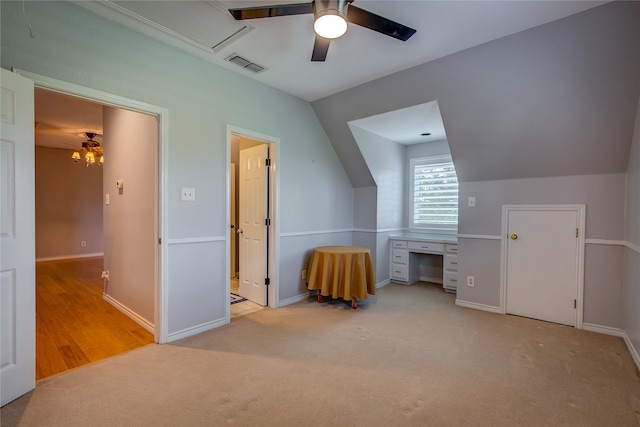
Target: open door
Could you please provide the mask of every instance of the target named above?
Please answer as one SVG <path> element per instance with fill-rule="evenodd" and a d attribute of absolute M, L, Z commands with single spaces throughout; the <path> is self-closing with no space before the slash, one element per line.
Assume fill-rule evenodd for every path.
<path fill-rule="evenodd" d="M 35 209 L 34 186 L 34 86 L 32 81 L 1 68 L 0 144 L 0 237 L 1 241 L 0 258 L 0 404 L 4 405 L 35 388 Z"/>
<path fill-rule="evenodd" d="M 239 219 L 240 227 L 238 232 L 240 236 L 239 243 L 240 261 L 239 268 L 239 291 L 240 295 L 258 304 L 267 306 L 267 237 L 268 199 L 267 195 L 268 183 L 268 169 L 267 165 L 268 151 L 268 143 L 240 150 L 239 182 Z"/>

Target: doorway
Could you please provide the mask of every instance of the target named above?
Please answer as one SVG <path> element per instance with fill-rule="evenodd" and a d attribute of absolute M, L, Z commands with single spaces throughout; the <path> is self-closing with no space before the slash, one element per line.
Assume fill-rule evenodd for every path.
<path fill-rule="evenodd" d="M 153 343 L 154 300 L 156 275 L 156 222 L 147 219 L 156 217 L 156 194 L 145 189 L 157 185 L 157 117 L 113 107 L 40 88 L 35 88 L 36 198 L 36 380 L 98 360 Z M 113 253 L 122 254 L 125 246 L 136 246 L 135 278 L 125 264 L 127 257 L 113 257 Z M 116 177 L 129 177 L 126 193 L 112 189 L 110 184 Z M 146 302 L 136 305 L 117 291 L 126 286 L 129 293 Z M 151 197 L 141 197 L 131 185 L 135 182 L 140 183 Z M 131 211 L 144 213 L 145 221 L 141 222 Z M 136 134 L 136 140 L 127 140 L 126 133 Z M 136 159 L 133 167 L 127 165 L 127 158 Z M 126 230 L 127 223 L 132 223 L 133 230 Z M 124 193 L 134 200 L 125 201 Z M 94 162 L 89 162 L 89 152 L 93 157 Z M 148 243 L 140 248 L 141 240 Z"/>
<path fill-rule="evenodd" d="M 250 313 L 261 307 L 277 307 L 277 271 L 275 267 L 276 252 L 278 245 L 276 229 L 277 225 L 277 196 L 277 171 L 276 167 L 277 139 L 242 129 L 229 127 L 227 138 L 229 182 L 229 209 L 228 209 L 230 229 L 229 236 L 229 287 L 230 291 L 231 317 Z M 239 303 L 233 293 L 245 301 Z"/>
<path fill-rule="evenodd" d="M 584 205 L 508 205 L 503 207 L 502 272 L 503 282 L 501 287 L 503 312 L 581 328 L 582 324 L 583 279 L 584 263 Z"/>

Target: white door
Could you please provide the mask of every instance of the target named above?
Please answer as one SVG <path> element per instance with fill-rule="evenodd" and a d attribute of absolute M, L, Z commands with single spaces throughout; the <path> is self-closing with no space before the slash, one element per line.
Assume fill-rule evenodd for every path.
<path fill-rule="evenodd" d="M 231 162 L 230 179 L 230 217 L 231 221 L 230 228 L 230 277 L 235 278 L 237 274 L 236 261 L 236 243 L 237 239 L 236 208 L 236 164 Z"/>
<path fill-rule="evenodd" d="M 555 209 L 545 210 L 524 208 L 508 210 L 506 217 L 507 242 L 506 247 L 506 309 L 508 313 L 567 325 L 576 326 L 576 302 L 578 298 L 579 273 L 579 246 L 578 231 L 580 227 L 580 219 L 579 212 L 573 209 L 563 210 Z"/>
<path fill-rule="evenodd" d="M 240 240 L 239 291 L 240 295 L 254 302 L 263 306 L 267 304 L 266 267 L 267 241 L 267 227 L 265 222 L 267 218 L 267 199 L 266 195 L 267 183 L 267 172 L 266 159 L 268 155 L 268 147 L 266 143 L 240 151 L 239 183 L 239 230 Z"/>
<path fill-rule="evenodd" d="M 32 81 L 1 68 L 0 145 L 0 185 L 1 189 L 0 206 L 1 221 L 0 236 L 1 240 L 0 261 L 0 402 L 3 406 L 35 388 L 35 212 L 34 189 L 34 87 Z"/>

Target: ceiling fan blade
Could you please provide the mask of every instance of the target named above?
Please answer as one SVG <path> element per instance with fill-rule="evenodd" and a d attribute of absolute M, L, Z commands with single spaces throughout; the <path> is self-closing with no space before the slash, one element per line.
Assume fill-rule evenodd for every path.
<path fill-rule="evenodd" d="M 416 30 L 365 10 L 350 4 L 347 10 L 347 21 L 351 23 L 365 27 L 375 31 L 395 38 L 404 41 L 408 40 L 412 35 L 416 33 Z"/>
<path fill-rule="evenodd" d="M 330 39 L 327 39 L 316 35 L 311 61 L 320 62 L 324 62 L 326 58 L 328 51 L 330 43 Z"/>
<path fill-rule="evenodd" d="M 288 4 L 265 6 L 257 7 L 237 8 L 229 9 L 229 11 L 236 20 L 240 20 L 262 18 L 295 15 L 314 13 L 314 8 L 313 1 L 309 3 L 304 3 Z"/>

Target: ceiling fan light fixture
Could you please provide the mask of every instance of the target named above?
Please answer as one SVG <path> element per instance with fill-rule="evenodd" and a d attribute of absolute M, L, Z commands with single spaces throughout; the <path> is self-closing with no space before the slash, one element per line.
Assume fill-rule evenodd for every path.
<path fill-rule="evenodd" d="M 334 39 L 343 36 L 347 30 L 347 22 L 343 15 L 340 11 L 333 9 L 328 9 L 316 14 L 314 25 L 314 32 L 321 37 L 328 39 Z"/>

